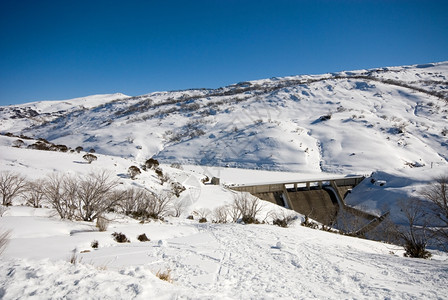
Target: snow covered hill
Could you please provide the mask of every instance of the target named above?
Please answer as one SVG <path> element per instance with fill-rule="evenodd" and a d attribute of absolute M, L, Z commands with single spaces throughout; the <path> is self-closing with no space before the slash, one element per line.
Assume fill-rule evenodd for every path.
<path fill-rule="evenodd" d="M 369 173 L 376 170 L 409 168 L 414 166 L 447 165 L 448 153 L 448 62 L 433 64 L 385 68 L 309 76 L 295 76 L 245 82 L 213 90 L 191 90 L 153 93 L 136 97 L 126 97 L 120 94 L 86 99 L 80 108 L 80 99 L 49 103 L 34 103 L 0 108 L 0 119 L 2 131 L 42 138 L 72 147 L 94 148 L 99 153 L 125 157 L 132 157 L 139 162 L 154 156 L 162 162 L 284 171 L 347 173 Z"/>

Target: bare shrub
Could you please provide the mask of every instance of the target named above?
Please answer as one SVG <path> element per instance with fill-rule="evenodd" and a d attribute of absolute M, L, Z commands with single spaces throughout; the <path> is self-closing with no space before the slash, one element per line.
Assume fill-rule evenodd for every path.
<path fill-rule="evenodd" d="M 80 218 L 85 221 L 92 221 L 122 200 L 124 193 L 113 193 L 113 189 L 118 185 L 117 181 L 112 179 L 108 173 L 104 172 L 93 173 L 79 180 L 76 192 L 77 208 L 77 213 Z"/>
<path fill-rule="evenodd" d="M 248 193 L 238 193 L 234 196 L 234 200 L 233 204 L 234 208 L 238 211 L 241 217 L 241 221 L 247 224 L 255 223 L 259 223 L 256 218 L 258 214 L 263 208 L 260 201 L 257 197 L 253 196 Z"/>
<path fill-rule="evenodd" d="M 186 202 L 182 200 L 178 200 L 174 202 L 173 203 L 172 208 L 173 212 L 173 216 L 176 217 L 180 217 L 181 215 L 185 210 L 187 206 L 188 206 Z"/>
<path fill-rule="evenodd" d="M 130 241 L 126 236 L 126 235 L 120 232 L 120 233 L 115 232 L 113 233 L 112 234 L 112 235 L 115 241 L 119 243 L 129 243 Z"/>
<path fill-rule="evenodd" d="M 430 238 L 430 232 L 428 229 L 427 217 L 424 204 L 420 199 L 414 198 L 410 198 L 405 200 L 400 200 L 398 204 L 404 216 L 405 226 L 398 229 L 398 233 L 402 240 L 406 252 L 404 255 L 408 257 L 419 258 L 428 258 L 432 255 L 425 249 Z"/>
<path fill-rule="evenodd" d="M 0 255 L 2 255 L 2 254 L 6 248 L 6 247 L 9 242 L 10 231 L 0 232 Z"/>
<path fill-rule="evenodd" d="M 134 180 L 136 177 L 137 176 L 141 174 L 141 173 L 140 169 L 136 166 L 130 166 L 128 170 L 128 175 L 129 173 L 130 178 Z"/>
<path fill-rule="evenodd" d="M 140 200 L 138 204 L 135 208 L 131 213 L 134 218 L 140 219 L 144 221 L 149 218 L 154 219 L 161 219 L 170 213 L 172 206 L 173 198 L 173 194 L 169 191 L 163 191 L 159 193 L 153 193 L 149 191 L 144 190 Z"/>
<path fill-rule="evenodd" d="M 70 219 L 74 218 L 75 214 L 76 204 L 76 182 L 73 177 L 67 176 L 63 176 L 59 174 L 52 174 L 46 178 L 41 188 L 45 198 L 48 202 L 56 211 L 62 219 Z"/>
<path fill-rule="evenodd" d="M 213 221 L 216 223 L 227 223 L 228 219 L 229 211 L 230 207 L 228 205 L 224 205 L 216 208 L 213 211 Z"/>
<path fill-rule="evenodd" d="M 145 190 L 141 188 L 137 188 L 133 187 L 124 191 L 124 193 L 122 201 L 118 202 L 118 206 L 120 207 L 121 212 L 127 215 L 130 215 L 136 212 L 144 206 Z"/>
<path fill-rule="evenodd" d="M 42 207 L 42 203 L 45 197 L 44 190 L 43 192 L 44 180 L 38 180 L 33 182 L 29 182 L 24 193 L 24 197 L 27 205 L 37 208 Z"/>
<path fill-rule="evenodd" d="M 448 250 L 448 175 L 438 176 L 440 177 L 435 178 L 433 183 L 429 185 L 423 190 L 420 193 L 425 199 L 435 204 L 434 208 L 432 212 L 433 217 L 438 221 L 441 226 L 437 227 L 436 237 L 442 247 L 446 250 Z"/>
<path fill-rule="evenodd" d="M 83 151 L 83 147 L 79 146 L 78 145 L 75 149 L 76 152 L 79 153 L 82 151 Z"/>
<path fill-rule="evenodd" d="M 138 235 L 137 239 L 141 242 L 145 242 L 150 241 L 150 240 L 146 235 L 145 233 Z"/>
<path fill-rule="evenodd" d="M 90 153 L 88 153 L 84 155 L 83 158 L 84 159 L 90 164 L 94 161 L 97 160 L 97 156 L 94 155 Z"/>
<path fill-rule="evenodd" d="M 26 178 L 23 176 L 13 172 L 8 171 L 4 171 L 0 173 L 0 193 L 2 197 L 2 205 L 12 205 L 13 198 L 19 195 L 25 191 L 26 185 Z"/>
<path fill-rule="evenodd" d="M 166 281 L 170 283 L 173 281 L 171 277 L 171 270 L 169 269 L 165 270 L 167 271 L 163 271 L 159 270 L 156 274 L 157 277 L 162 280 Z"/>
<path fill-rule="evenodd" d="M 123 199 L 124 192 L 112 190 L 118 185 L 117 181 L 112 179 L 106 172 L 101 172 L 96 174 L 92 173 L 85 177 L 76 177 L 67 175 L 63 176 L 56 174 L 50 175 L 43 184 L 42 189 L 46 199 L 63 219 L 80 219 L 86 221 L 92 221 L 102 214 L 111 209 Z"/>
<path fill-rule="evenodd" d="M 102 216 L 98 216 L 96 220 L 96 226 L 100 232 L 102 232 L 106 231 L 109 225 L 110 221 L 104 217 Z"/>
<path fill-rule="evenodd" d="M 193 213 L 196 214 L 198 216 L 200 224 L 201 223 L 208 222 L 207 221 L 207 217 L 210 215 L 211 211 L 207 208 L 201 208 L 197 210 Z M 202 219 L 202 222 L 201 221 Z"/>

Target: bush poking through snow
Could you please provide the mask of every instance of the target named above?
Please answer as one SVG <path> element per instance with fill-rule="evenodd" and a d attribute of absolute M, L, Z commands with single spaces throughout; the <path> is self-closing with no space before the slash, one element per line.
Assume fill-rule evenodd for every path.
<path fill-rule="evenodd" d="M 229 206 L 225 205 L 223 206 L 221 206 L 214 209 L 213 214 L 213 221 L 216 223 L 227 223 L 227 221 L 229 213 Z"/>
<path fill-rule="evenodd" d="M 179 197 L 182 192 L 186 190 L 186 189 L 181 183 L 177 182 L 173 182 L 171 183 L 171 187 L 173 194 L 177 197 Z"/>
<path fill-rule="evenodd" d="M 172 163 L 170 166 L 170 167 L 175 168 L 181 170 L 183 170 L 183 168 L 181 164 L 179 163 Z"/>
<path fill-rule="evenodd" d="M 146 160 L 145 164 L 145 168 L 148 169 L 156 168 L 160 165 L 159 164 L 158 160 L 151 158 L 147 160 Z"/>
<path fill-rule="evenodd" d="M 130 177 L 133 180 L 137 178 L 135 177 L 141 174 L 141 173 L 140 169 L 136 166 L 130 166 L 128 170 L 128 173 Z"/>
<path fill-rule="evenodd" d="M 82 258 L 80 259 L 79 260 L 76 252 L 76 250 L 75 248 L 72 252 L 72 254 L 69 259 L 69 262 L 74 265 L 78 264 L 76 263 L 81 263 L 82 259 Z"/>
<path fill-rule="evenodd" d="M 272 216 L 273 221 L 273 225 L 275 225 L 286 228 L 287 227 L 288 227 L 297 219 L 297 215 L 292 213 L 286 212 L 283 209 L 281 213 L 273 212 L 269 214 Z"/>
<path fill-rule="evenodd" d="M 130 241 L 126 236 L 126 235 L 120 232 L 120 233 L 115 232 L 111 234 L 113 235 L 111 236 L 113 236 L 115 241 L 119 243 L 129 243 Z"/>
<path fill-rule="evenodd" d="M 256 218 L 259 213 L 263 208 L 260 200 L 256 197 L 248 193 L 237 193 L 234 197 L 233 207 L 239 218 L 246 224 L 253 224 L 251 223 L 259 224 L 259 222 Z"/>
<path fill-rule="evenodd" d="M 404 256 L 406 257 L 427 259 L 431 257 L 431 253 L 430 252 L 426 250 L 426 243 L 422 241 L 406 241 L 405 246 L 404 244 L 405 251 Z"/>
<path fill-rule="evenodd" d="M 95 241 L 92 241 L 91 246 L 92 248 L 97 249 L 99 245 L 99 242 L 97 240 L 93 240 Z"/>
<path fill-rule="evenodd" d="M 146 236 L 146 234 L 145 233 L 138 235 L 137 239 L 141 242 L 147 242 L 151 240 Z"/>
<path fill-rule="evenodd" d="M 100 232 L 103 232 L 107 230 L 109 224 L 109 220 L 102 216 L 99 216 L 96 221 L 96 226 Z"/>
<path fill-rule="evenodd" d="M 163 271 L 159 270 L 156 274 L 157 277 L 162 280 L 166 281 L 170 283 L 174 282 L 173 281 L 171 277 L 171 270 L 169 269 L 165 270 L 167 271 Z"/>
<path fill-rule="evenodd" d="M 165 184 L 164 183 L 169 181 L 170 179 L 169 175 L 164 173 L 163 172 L 161 168 L 157 167 L 155 170 L 155 172 L 161 182 L 161 185 Z"/>
<path fill-rule="evenodd" d="M 93 161 L 97 160 L 97 156 L 96 156 L 92 154 L 88 153 L 89 154 L 85 154 L 83 157 L 83 159 L 85 159 L 90 165 Z"/>
<path fill-rule="evenodd" d="M 410 198 L 405 200 L 401 200 L 397 203 L 404 215 L 403 220 L 408 224 L 398 229 L 398 234 L 403 242 L 403 245 L 406 251 L 405 256 L 416 258 L 428 258 L 432 255 L 425 249 L 430 238 L 430 232 L 427 221 L 428 221 L 425 206 L 422 200 L 415 198 Z"/>
<path fill-rule="evenodd" d="M 206 223 L 207 221 L 208 220 L 204 217 L 200 218 L 198 222 L 201 223 Z"/>

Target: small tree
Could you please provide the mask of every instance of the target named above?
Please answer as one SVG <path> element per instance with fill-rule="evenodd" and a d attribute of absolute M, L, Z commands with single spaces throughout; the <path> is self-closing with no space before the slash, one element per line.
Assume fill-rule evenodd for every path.
<path fill-rule="evenodd" d="M 133 178 L 133 181 L 136 177 L 136 176 L 141 174 L 141 173 L 140 169 L 136 166 L 130 166 L 128 170 L 128 173 L 132 180 Z"/>
<path fill-rule="evenodd" d="M 24 192 L 26 187 L 26 181 L 25 177 L 13 172 L 8 171 L 0 172 L 0 193 L 2 197 L 2 205 L 11 205 L 13 198 Z"/>
<path fill-rule="evenodd" d="M 83 147 L 79 146 L 75 148 L 76 152 L 79 153 L 82 151 L 83 151 Z"/>
<path fill-rule="evenodd" d="M 45 179 L 43 184 L 41 188 L 45 198 L 48 202 L 56 211 L 62 219 L 71 219 L 75 217 L 77 184 L 76 180 L 72 177 L 66 175 L 62 176 L 58 174 L 52 174 Z"/>
<path fill-rule="evenodd" d="M 113 189 L 118 185 L 117 181 L 112 179 L 106 172 L 100 172 L 102 173 L 90 174 L 82 179 L 78 179 L 79 183 L 76 192 L 76 198 L 77 202 L 76 207 L 78 216 L 85 221 L 92 221 L 114 206 L 124 198 L 125 192 L 113 193 Z"/>
<path fill-rule="evenodd" d="M 44 199 L 45 195 L 42 188 L 44 185 L 44 180 L 36 180 L 38 181 L 30 182 L 27 186 L 25 194 L 24 192 L 24 197 L 26 201 L 27 204 L 33 207 L 37 208 L 41 207 L 41 204 Z"/>
<path fill-rule="evenodd" d="M 429 258 L 432 254 L 425 249 L 430 238 L 430 231 L 428 230 L 427 217 L 424 204 L 420 199 L 414 198 L 410 198 L 408 199 L 399 201 L 398 205 L 403 213 L 405 224 L 404 228 L 399 229 L 399 235 L 403 241 L 403 245 L 406 251 L 404 255 L 408 257 L 419 258 Z"/>
<path fill-rule="evenodd" d="M 433 183 L 419 193 L 426 199 L 436 205 L 434 207 L 432 213 L 435 219 L 439 221 L 440 226 L 438 228 L 437 233 L 437 237 L 441 245 L 448 251 L 448 175 L 443 175 L 445 176 L 440 176 L 434 179 Z"/>
<path fill-rule="evenodd" d="M 95 155 L 88 153 L 89 154 L 85 154 L 83 157 L 90 165 L 93 161 L 97 160 L 97 157 Z"/>

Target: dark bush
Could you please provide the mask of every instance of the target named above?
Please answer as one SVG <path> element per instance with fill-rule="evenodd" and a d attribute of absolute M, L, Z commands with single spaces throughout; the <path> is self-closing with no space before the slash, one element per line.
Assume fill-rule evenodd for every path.
<path fill-rule="evenodd" d="M 76 152 L 79 153 L 82 151 L 83 151 L 83 147 L 79 146 L 75 148 Z"/>
<path fill-rule="evenodd" d="M 326 121 L 331 119 L 332 115 L 330 114 L 326 115 L 324 115 L 319 117 L 319 120 L 322 121 Z"/>
<path fill-rule="evenodd" d="M 48 151 L 50 150 L 51 145 L 41 141 L 37 141 L 36 143 L 32 144 L 27 147 L 29 149 L 41 150 Z"/>
<path fill-rule="evenodd" d="M 121 233 L 119 233 L 116 232 L 112 233 L 112 235 L 113 236 L 115 241 L 119 243 L 127 243 L 131 241 L 125 236 L 126 235 L 120 232 Z"/>
<path fill-rule="evenodd" d="M 186 189 L 181 183 L 177 182 L 172 182 L 171 185 L 172 190 L 175 196 L 178 197 L 179 197 L 182 192 L 186 190 Z"/>
<path fill-rule="evenodd" d="M 285 219 L 274 219 L 273 221 L 273 225 L 278 225 L 276 226 L 285 227 L 285 229 L 288 225 Z"/>
<path fill-rule="evenodd" d="M 85 154 L 83 157 L 89 164 L 94 161 L 98 159 L 97 158 L 95 155 L 88 153 L 89 154 Z"/>
<path fill-rule="evenodd" d="M 146 159 L 145 166 L 148 169 L 155 168 L 159 166 L 159 164 L 158 160 L 151 158 L 147 160 Z"/>
<path fill-rule="evenodd" d="M 431 253 L 430 252 L 426 250 L 426 244 L 422 242 L 417 242 L 407 241 L 404 246 L 404 247 L 406 251 L 404 254 L 405 257 L 418 258 L 420 258 L 427 259 L 431 257 Z"/>
<path fill-rule="evenodd" d="M 65 145 L 56 145 L 57 151 L 64 152 L 66 152 L 70 149 Z"/>
<path fill-rule="evenodd" d="M 92 248 L 97 249 L 99 245 L 99 244 L 97 240 L 93 240 L 95 241 L 92 241 L 91 246 Z"/>
<path fill-rule="evenodd" d="M 246 215 L 242 217 L 241 221 L 246 224 L 260 224 L 260 222 L 255 218 L 251 216 Z"/>
<path fill-rule="evenodd" d="M 203 217 L 199 219 L 199 223 L 206 223 L 207 221 L 208 220 L 204 217 Z"/>
<path fill-rule="evenodd" d="M 141 242 L 146 242 L 150 241 L 150 240 L 146 235 L 145 233 L 141 234 L 136 238 Z"/>
<path fill-rule="evenodd" d="M 141 173 L 140 169 L 136 166 L 130 166 L 128 170 L 128 173 L 131 179 L 135 179 L 137 175 L 141 174 Z"/>

